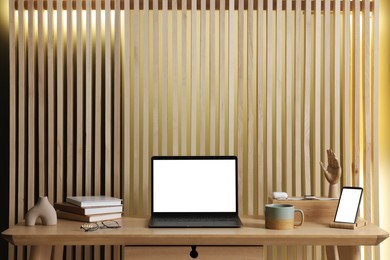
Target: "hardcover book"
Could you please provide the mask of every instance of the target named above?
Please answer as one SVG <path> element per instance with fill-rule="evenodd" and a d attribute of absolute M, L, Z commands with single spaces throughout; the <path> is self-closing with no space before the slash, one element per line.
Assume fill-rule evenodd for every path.
<path fill-rule="evenodd" d="M 123 209 L 123 205 L 117 206 L 108 206 L 90 207 L 84 208 L 70 203 L 64 202 L 62 203 L 55 203 L 53 207 L 57 210 L 61 210 L 61 211 L 73 213 L 81 215 L 94 215 L 98 214 L 115 213 L 121 213 Z"/>
<path fill-rule="evenodd" d="M 92 207 L 114 206 L 118 206 L 122 205 L 122 199 L 112 197 L 108 196 L 70 196 L 72 197 L 67 197 L 66 202 L 79 206 L 83 208 Z"/>
<path fill-rule="evenodd" d="M 81 215 L 68 212 L 66 212 L 58 210 L 57 213 L 57 217 L 62 219 L 66 219 L 84 222 L 94 222 L 103 221 L 107 220 L 120 219 L 122 214 L 120 213 L 101 214 L 93 215 L 87 216 L 89 215 Z"/>

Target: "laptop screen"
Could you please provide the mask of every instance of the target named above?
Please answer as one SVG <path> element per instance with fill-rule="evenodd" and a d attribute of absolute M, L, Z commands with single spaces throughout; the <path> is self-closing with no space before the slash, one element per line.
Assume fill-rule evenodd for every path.
<path fill-rule="evenodd" d="M 237 157 L 233 156 L 216 156 L 202 157 L 196 156 L 190 157 L 186 156 L 184 157 L 176 156 L 170 157 L 156 156 L 152 158 L 152 213 L 183 213 L 194 212 L 198 213 L 217 212 L 222 212 L 233 213 L 237 212 Z"/>

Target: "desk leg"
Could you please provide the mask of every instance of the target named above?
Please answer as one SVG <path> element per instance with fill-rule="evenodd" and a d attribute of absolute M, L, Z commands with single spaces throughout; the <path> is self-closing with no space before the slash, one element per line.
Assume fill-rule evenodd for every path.
<path fill-rule="evenodd" d="M 32 260 L 50 260 L 51 258 L 51 256 L 52 246 L 31 246 L 29 259 Z"/>
<path fill-rule="evenodd" d="M 62 260 L 63 258 L 63 256 L 64 246 L 53 246 L 52 249 L 52 259 L 57 260 Z"/>
<path fill-rule="evenodd" d="M 339 260 L 339 256 L 338 252 L 337 248 L 338 250 L 337 246 L 326 246 L 326 254 L 327 258 L 325 259 L 330 260 Z"/>
<path fill-rule="evenodd" d="M 359 260 L 361 259 L 360 248 L 359 246 L 338 246 L 338 248 L 339 258 L 342 259 Z"/>

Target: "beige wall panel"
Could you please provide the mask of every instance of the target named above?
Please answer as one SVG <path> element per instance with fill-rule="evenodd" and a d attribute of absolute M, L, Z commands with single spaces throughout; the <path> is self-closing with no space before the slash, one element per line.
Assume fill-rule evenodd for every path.
<path fill-rule="evenodd" d="M 150 209 L 150 156 L 155 155 L 237 154 L 239 158 L 239 210 L 241 214 L 261 215 L 268 196 L 275 190 L 286 191 L 291 197 L 313 192 L 316 196 L 328 194 L 327 182 L 320 171 L 319 161 L 327 162 L 326 149 L 332 148 L 341 159 L 343 175 L 340 185 L 360 185 L 365 187 L 364 215 L 372 221 L 379 222 L 376 204 L 378 200 L 378 106 L 378 75 L 376 69 L 378 65 L 378 1 L 273 1 L 217 1 L 213 0 L 185 1 L 150 1 L 132 0 L 109 2 L 97 0 L 97 9 L 94 1 L 81 2 L 56 0 L 31 2 L 20 0 L 10 7 L 10 49 L 10 144 L 18 145 L 17 149 L 10 148 L 10 224 L 23 219 L 26 210 L 35 203 L 35 196 L 47 194 L 52 202 L 60 201 L 68 195 L 105 194 L 123 198 L 125 216 L 147 216 Z M 122 253 L 120 247 L 66 247 L 66 259 L 119 259 Z M 324 258 L 325 249 L 318 247 L 270 247 L 264 250 L 266 255 L 273 258 L 304 259 Z M 22 259 L 29 249 L 10 247 L 12 258 Z M 364 253 L 367 259 L 379 255 L 379 249 L 366 248 Z M 360 166 L 364 175 L 359 179 Z M 362 16 L 355 15 L 361 8 Z"/>

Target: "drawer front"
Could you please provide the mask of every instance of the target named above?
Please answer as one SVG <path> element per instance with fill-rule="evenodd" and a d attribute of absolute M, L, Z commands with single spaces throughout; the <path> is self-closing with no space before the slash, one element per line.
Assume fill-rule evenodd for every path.
<path fill-rule="evenodd" d="M 125 246 L 125 260 L 173 260 L 189 260 L 193 259 L 202 260 L 235 260 L 239 259 L 246 260 L 258 260 L 263 259 L 263 248 L 260 246 L 197 246 L 194 248 L 190 246 Z"/>

